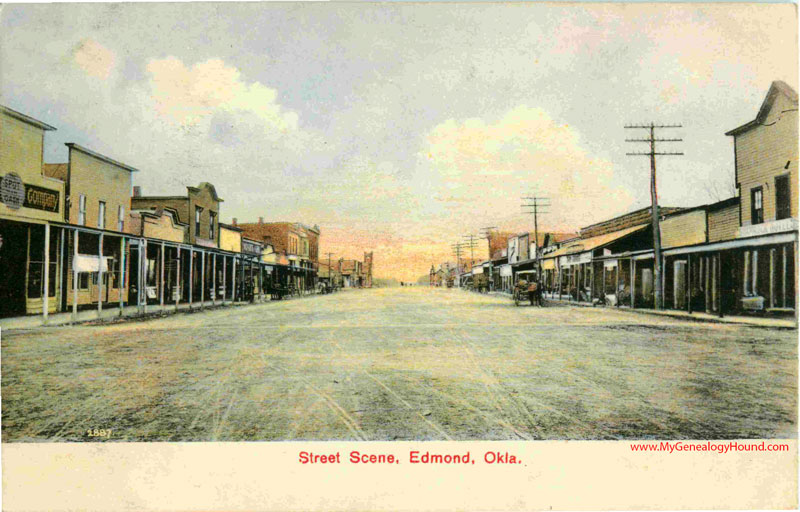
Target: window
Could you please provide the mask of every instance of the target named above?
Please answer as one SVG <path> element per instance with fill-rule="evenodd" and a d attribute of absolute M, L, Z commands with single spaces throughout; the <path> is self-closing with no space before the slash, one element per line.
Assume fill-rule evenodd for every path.
<path fill-rule="evenodd" d="M 790 196 L 790 181 L 788 175 L 775 177 L 776 210 L 776 220 L 785 219 L 791 217 Z"/>
<path fill-rule="evenodd" d="M 762 187 L 757 187 L 752 189 L 751 190 L 751 223 L 752 225 L 763 223 L 763 191 Z"/>
<path fill-rule="evenodd" d="M 106 203 L 103 201 L 99 201 L 98 220 L 97 227 L 101 229 L 105 229 L 105 219 Z"/>
<path fill-rule="evenodd" d="M 200 236 L 200 226 L 202 210 L 204 210 L 200 207 L 196 206 L 195 209 L 195 221 L 194 232 L 195 236 Z"/>
<path fill-rule="evenodd" d="M 209 237 L 212 241 L 213 240 L 215 235 L 215 228 L 214 230 L 216 213 L 214 212 L 210 212 L 209 216 L 210 220 L 209 225 Z"/>
<path fill-rule="evenodd" d="M 86 217 L 86 196 L 82 194 L 79 197 L 78 225 L 85 225 Z"/>
<path fill-rule="evenodd" d="M 89 281 L 90 273 L 83 272 L 78 274 L 79 278 L 78 283 L 78 288 L 82 290 L 84 290 L 88 289 L 89 285 Z"/>
<path fill-rule="evenodd" d="M 123 232 L 124 230 L 124 219 L 125 211 L 124 206 L 120 205 L 118 208 L 118 231 Z"/>

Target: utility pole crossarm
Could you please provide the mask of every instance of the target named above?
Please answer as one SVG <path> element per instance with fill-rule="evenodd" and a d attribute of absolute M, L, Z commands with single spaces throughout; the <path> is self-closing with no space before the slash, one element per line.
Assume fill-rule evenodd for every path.
<path fill-rule="evenodd" d="M 645 152 L 630 152 L 625 154 L 629 156 L 648 156 L 650 160 L 651 173 L 650 180 L 651 208 L 651 218 L 653 234 L 654 264 L 654 282 L 655 310 L 663 309 L 662 263 L 661 256 L 661 241 L 659 219 L 659 212 L 656 175 L 656 156 L 682 156 L 683 152 L 656 151 L 656 142 L 682 142 L 681 138 L 656 138 L 655 129 L 670 128 L 682 128 L 682 124 L 656 124 L 652 122 L 648 124 L 633 124 L 625 125 L 625 129 L 647 129 L 650 137 L 637 139 L 626 139 L 626 142 L 632 142 L 636 143 L 643 142 L 648 143 L 651 151 Z M 614 292 L 619 294 L 619 289 Z"/>

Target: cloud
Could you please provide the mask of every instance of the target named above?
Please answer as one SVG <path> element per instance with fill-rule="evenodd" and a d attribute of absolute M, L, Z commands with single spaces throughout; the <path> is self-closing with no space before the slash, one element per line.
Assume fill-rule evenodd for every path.
<path fill-rule="evenodd" d="M 427 169 L 429 186 L 435 191 L 434 198 L 446 204 L 450 214 L 474 207 L 476 203 L 496 215 L 519 214 L 520 197 L 528 190 L 550 197 L 555 206 L 551 222 L 563 225 L 580 225 L 590 209 L 593 218 L 610 211 L 617 211 L 633 202 L 629 193 L 614 183 L 614 171 L 611 162 L 592 156 L 581 143 L 580 135 L 575 128 L 555 121 L 541 108 L 519 105 L 489 123 L 480 117 L 461 120 L 449 119 L 432 128 L 426 138 L 419 158 Z"/>
<path fill-rule="evenodd" d="M 89 75 L 97 78 L 108 79 L 112 72 L 116 66 L 117 60 L 115 53 L 95 40 L 90 38 L 85 38 L 78 43 L 73 50 L 73 58 L 75 63 L 84 71 Z"/>
<path fill-rule="evenodd" d="M 149 74 L 151 91 L 159 113 L 166 118 L 176 123 L 185 125 L 206 122 L 216 113 L 223 111 L 250 115 L 262 123 L 267 130 L 282 133 L 296 131 L 298 127 L 298 114 L 283 108 L 277 102 L 277 91 L 258 82 L 245 82 L 241 77 L 241 71 L 219 59 L 212 59 L 189 66 L 176 57 L 168 57 L 163 59 L 154 59 L 149 61 L 146 67 Z"/>

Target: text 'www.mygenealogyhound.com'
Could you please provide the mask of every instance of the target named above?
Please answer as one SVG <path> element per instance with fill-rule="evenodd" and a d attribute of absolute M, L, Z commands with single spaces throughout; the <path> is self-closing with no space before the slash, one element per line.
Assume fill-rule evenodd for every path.
<path fill-rule="evenodd" d="M 738 452 L 789 452 L 789 445 L 785 443 L 751 442 L 729 441 L 719 442 L 705 441 L 699 442 L 677 441 L 660 441 L 658 442 L 645 442 L 631 443 L 631 450 L 635 452 L 664 452 L 668 453 L 701 452 L 706 452 L 724 454 Z"/>

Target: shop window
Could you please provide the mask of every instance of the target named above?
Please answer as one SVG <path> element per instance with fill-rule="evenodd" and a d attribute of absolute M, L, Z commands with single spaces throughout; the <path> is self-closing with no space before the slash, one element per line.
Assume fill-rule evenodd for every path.
<path fill-rule="evenodd" d="M 776 210 L 776 220 L 785 219 L 791 217 L 790 196 L 790 181 L 788 175 L 775 177 Z"/>
<path fill-rule="evenodd" d="M 101 229 L 105 229 L 106 223 L 105 224 L 106 204 L 104 201 L 99 201 L 98 218 L 98 222 L 97 227 Z"/>
<path fill-rule="evenodd" d="M 77 274 L 79 275 L 78 282 L 78 288 L 82 290 L 87 290 L 89 287 L 89 273 L 84 272 Z"/>
<path fill-rule="evenodd" d="M 762 187 L 757 187 L 752 189 L 751 190 L 751 223 L 752 225 L 763 223 L 763 191 Z"/>
<path fill-rule="evenodd" d="M 85 225 L 86 219 L 86 196 L 82 194 L 79 197 L 78 225 Z"/>

